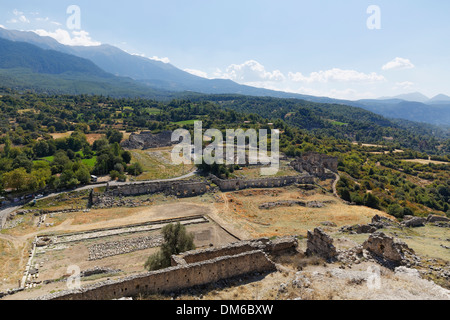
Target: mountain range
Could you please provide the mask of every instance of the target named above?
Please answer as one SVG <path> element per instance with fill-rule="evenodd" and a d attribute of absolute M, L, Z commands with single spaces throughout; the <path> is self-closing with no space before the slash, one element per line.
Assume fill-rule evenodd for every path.
<path fill-rule="evenodd" d="M 135 96 L 159 99 L 168 99 L 191 94 L 196 92 L 204 94 L 233 94 L 282 98 L 299 99 L 314 102 L 340 104 L 359 107 L 390 118 L 397 118 L 440 125 L 450 126 L 450 96 L 439 95 L 431 99 L 419 93 L 415 93 L 388 98 L 370 99 L 354 101 L 312 96 L 264 89 L 239 84 L 230 80 L 220 79 L 208 79 L 196 76 L 177 68 L 171 64 L 130 54 L 116 47 L 108 45 L 92 46 L 88 47 L 63 45 L 50 37 L 43 37 L 33 32 L 10 30 L 0 28 L 0 85 L 23 89 L 33 89 L 48 92 L 78 94 L 82 93 L 118 96 Z"/>
<path fill-rule="evenodd" d="M 450 97 L 446 95 L 442 94 L 437 95 L 431 99 L 423 94 L 419 92 L 416 92 L 412 93 L 399 95 L 392 97 L 382 97 L 377 100 L 382 100 L 387 102 L 391 100 L 400 100 L 413 102 L 417 102 L 430 104 L 443 103 L 450 103 Z"/>

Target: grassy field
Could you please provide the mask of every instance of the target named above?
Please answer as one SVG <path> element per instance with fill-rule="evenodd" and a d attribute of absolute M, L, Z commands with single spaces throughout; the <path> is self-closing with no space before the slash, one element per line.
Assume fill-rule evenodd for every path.
<path fill-rule="evenodd" d="M 250 179 L 267 178 L 267 176 L 265 176 L 261 175 L 261 168 L 255 167 L 254 168 L 250 167 L 245 167 L 241 169 L 243 170 L 237 170 L 229 177 L 232 178 L 243 178 Z M 275 175 L 271 175 L 270 177 L 292 176 L 300 175 L 299 174 L 299 172 L 298 172 L 291 167 L 281 165 L 278 171 Z"/>
<path fill-rule="evenodd" d="M 95 165 L 97 160 L 97 158 L 95 155 L 93 158 L 89 159 L 82 159 L 82 163 L 86 164 L 88 167 L 92 167 L 92 169 Z"/>
<path fill-rule="evenodd" d="M 150 115 L 153 115 L 160 114 L 161 110 L 156 108 L 146 108 L 145 111 L 147 113 Z"/>
<path fill-rule="evenodd" d="M 194 122 L 198 120 L 194 119 L 192 120 L 188 120 L 176 122 L 174 122 L 174 124 L 181 125 L 189 125 L 194 124 Z"/>
<path fill-rule="evenodd" d="M 194 165 L 191 164 L 187 165 L 173 165 L 171 159 L 171 153 L 172 148 L 159 148 L 161 149 L 143 150 L 131 150 L 132 156 L 132 162 L 139 162 L 142 166 L 144 170 L 143 174 L 137 177 L 137 180 L 144 180 L 165 179 L 178 177 L 186 174 L 190 172 L 194 169 Z"/>

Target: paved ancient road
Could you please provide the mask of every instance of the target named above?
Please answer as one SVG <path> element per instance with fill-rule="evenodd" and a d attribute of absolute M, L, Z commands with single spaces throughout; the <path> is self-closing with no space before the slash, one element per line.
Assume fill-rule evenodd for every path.
<path fill-rule="evenodd" d="M 142 181 L 120 182 L 114 181 L 109 183 L 110 186 L 116 186 L 134 184 L 138 184 L 148 182 L 156 182 L 175 181 L 180 180 L 191 177 L 197 174 L 196 170 L 184 175 L 179 177 L 167 179 Z M 0 210 L 0 231 L 6 223 L 6 220 L 10 213 L 21 208 L 24 205 L 17 205 L 9 207 Z M 40 200 L 57 196 L 57 195 L 69 192 L 87 190 L 92 189 L 98 187 L 106 187 L 107 183 L 100 184 L 90 185 L 74 189 L 74 190 L 58 192 L 50 194 L 40 199 Z"/>

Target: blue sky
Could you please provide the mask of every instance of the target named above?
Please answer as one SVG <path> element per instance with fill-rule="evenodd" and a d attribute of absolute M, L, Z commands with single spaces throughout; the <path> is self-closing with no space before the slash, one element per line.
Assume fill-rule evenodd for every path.
<path fill-rule="evenodd" d="M 450 2 L 446 0 L 425 1 L 421 0 L 372 1 L 356 0 L 318 0 L 310 1 L 288 0 L 277 1 L 271 0 L 166 0 L 162 1 L 132 0 L 117 2 L 100 0 L 42 1 L 2 0 L 0 4 L 0 25 L 8 29 L 33 30 L 42 35 L 49 35 L 66 44 L 95 45 L 102 43 L 115 45 L 129 52 L 171 63 L 181 69 L 209 78 L 228 78 L 240 83 L 279 90 L 348 99 L 372 98 L 419 91 L 430 97 L 440 93 L 450 95 L 450 23 L 448 17 Z M 66 10 L 71 4 L 80 7 L 81 30 L 69 30 L 66 22 L 70 15 Z M 377 5 L 380 11 L 380 29 L 369 29 L 366 22 L 373 15 L 367 12 L 369 5 Z"/>

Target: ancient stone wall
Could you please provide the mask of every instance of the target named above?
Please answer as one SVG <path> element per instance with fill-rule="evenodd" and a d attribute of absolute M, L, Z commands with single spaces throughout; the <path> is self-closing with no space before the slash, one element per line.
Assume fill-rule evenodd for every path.
<path fill-rule="evenodd" d="M 371 234 L 368 239 L 363 243 L 363 248 L 380 257 L 391 262 L 399 264 L 403 264 L 409 259 L 407 258 L 415 255 L 414 251 L 410 248 L 405 243 L 400 240 L 396 238 L 391 237 L 381 232 L 376 232 L 378 233 Z"/>
<path fill-rule="evenodd" d="M 334 178 L 334 174 L 327 172 L 326 169 L 327 169 L 333 172 L 338 172 L 338 158 L 314 152 L 308 152 L 303 155 L 295 160 L 291 162 L 291 166 L 296 170 L 300 172 L 305 172 L 323 179 Z"/>
<path fill-rule="evenodd" d="M 310 184 L 314 183 L 314 177 L 309 175 L 299 176 L 291 176 L 279 177 L 256 179 L 232 179 L 224 180 L 217 177 L 213 175 L 211 175 L 212 182 L 216 184 L 220 189 L 222 191 L 234 191 L 246 189 L 251 188 L 273 188 L 282 187 L 298 183 L 299 184 Z"/>
<path fill-rule="evenodd" d="M 138 184 L 131 184 L 119 186 L 110 186 L 106 194 L 113 196 L 132 196 L 149 194 L 156 193 L 164 193 L 168 195 L 174 195 L 178 197 L 184 197 L 195 196 L 200 195 L 206 193 L 208 189 L 207 187 L 208 183 L 205 181 L 188 182 L 178 181 L 164 181 L 162 182 L 146 182 Z"/>
<path fill-rule="evenodd" d="M 307 236 L 307 248 L 306 253 L 308 256 L 315 255 L 319 256 L 325 259 L 330 260 L 334 259 L 338 254 L 336 249 L 333 243 L 333 239 L 328 235 L 320 228 L 315 228 L 314 232 L 308 231 Z"/>
<path fill-rule="evenodd" d="M 256 250 L 265 250 L 266 244 L 270 241 L 267 239 L 257 239 L 259 240 L 248 241 L 244 241 L 233 243 L 217 248 L 211 248 L 200 250 L 194 250 L 186 252 L 176 256 L 172 256 L 172 266 L 175 266 L 179 264 L 185 264 L 194 263 L 214 259 L 221 256 L 225 256 L 241 254 L 241 253 Z"/>
<path fill-rule="evenodd" d="M 194 286 L 207 284 L 234 277 L 256 272 L 267 272 L 276 270 L 275 264 L 269 260 L 266 254 L 260 250 L 255 250 L 236 255 L 219 257 L 215 259 L 204 261 L 200 263 L 187 264 L 129 277 L 119 280 L 107 281 L 91 286 L 76 290 L 60 292 L 39 298 L 43 300 L 102 300 L 117 299 L 129 296 L 136 296 L 140 294 L 153 294 L 180 290 Z"/>
<path fill-rule="evenodd" d="M 172 195 L 180 198 L 187 197 L 194 197 L 207 193 L 210 187 L 207 181 L 194 181 L 196 182 L 188 181 L 189 182 L 181 181 L 164 181 L 160 182 L 147 182 L 115 186 L 108 186 L 108 190 L 101 194 L 92 192 L 90 196 L 90 205 L 95 206 L 99 205 L 106 199 L 117 197 L 124 197 L 135 196 L 158 193 L 163 193 L 169 196 Z"/>

